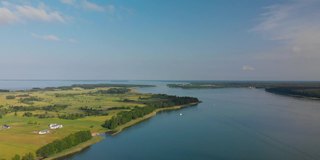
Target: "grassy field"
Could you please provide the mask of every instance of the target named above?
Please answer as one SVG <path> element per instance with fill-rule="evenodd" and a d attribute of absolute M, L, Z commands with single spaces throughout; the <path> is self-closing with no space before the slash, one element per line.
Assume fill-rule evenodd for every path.
<path fill-rule="evenodd" d="M 10 159 L 16 154 L 22 155 L 29 152 L 34 152 L 40 147 L 57 139 L 60 139 L 74 132 L 82 130 L 89 130 L 93 133 L 100 133 L 109 131 L 101 126 L 101 124 L 119 112 L 134 107 L 143 107 L 143 104 L 135 103 L 139 98 L 146 98 L 150 97 L 150 94 L 142 94 L 132 91 L 122 94 L 100 94 L 98 91 L 111 89 L 104 87 L 102 88 L 95 88 L 91 89 L 75 88 L 65 90 L 57 89 L 50 91 L 43 90 L 37 91 L 0 92 L 0 109 L 2 116 L 0 119 L 0 159 Z M 39 135 L 37 131 L 49 129 L 48 125 L 53 123 L 63 124 L 63 128 L 54 130 L 50 130 L 50 133 L 45 135 Z M 98 110 L 104 113 L 103 115 L 99 115 L 87 116 L 86 113 L 79 107 L 86 107 Z M 75 113 L 86 115 L 86 116 L 72 120 L 58 118 L 60 115 L 77 114 Z M 42 107 L 59 105 L 60 106 L 66 106 L 62 109 L 50 110 L 46 110 Z M 36 115 L 45 115 L 53 118 L 40 118 Z M 24 116 L 27 111 L 33 114 L 29 117 Z M 8 129 L 2 128 L 3 125 L 8 125 L 12 128 Z M 21 108 L 19 110 L 15 110 L 17 106 Z M 27 110 L 34 107 L 34 110 Z"/>

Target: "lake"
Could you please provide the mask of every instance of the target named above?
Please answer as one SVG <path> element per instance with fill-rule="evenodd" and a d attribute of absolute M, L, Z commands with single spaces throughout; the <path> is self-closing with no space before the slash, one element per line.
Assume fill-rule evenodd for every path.
<path fill-rule="evenodd" d="M 65 158 L 73 160 L 103 159 L 114 160 L 139 160 L 143 159 L 162 160 L 175 160 L 186 159 L 209 160 L 215 159 L 222 160 L 236 160 L 240 159 L 247 160 L 281 160 L 285 159 L 296 160 L 316 160 L 320 159 L 320 101 L 306 100 L 276 95 L 268 93 L 260 89 L 196 89 L 188 90 L 167 88 L 165 82 L 149 81 L 129 81 L 125 83 L 144 84 L 156 84 L 158 87 L 150 88 L 142 88 L 138 90 L 141 92 L 152 93 L 163 93 L 184 96 L 192 96 L 197 97 L 203 102 L 195 106 L 176 111 L 163 112 L 148 120 L 127 129 L 121 133 L 115 136 L 105 136 L 104 140 L 75 155 Z M 0 81 L 0 88 L 11 88 L 20 89 L 34 87 L 68 85 L 76 83 L 118 83 L 111 81 L 40 81 L 16 82 Z"/>

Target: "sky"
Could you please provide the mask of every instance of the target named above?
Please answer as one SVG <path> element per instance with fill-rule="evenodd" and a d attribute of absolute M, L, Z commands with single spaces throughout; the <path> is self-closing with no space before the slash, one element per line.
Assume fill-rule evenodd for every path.
<path fill-rule="evenodd" d="M 320 79 L 320 0 L 314 0 L 209 0 L 0 0 L 0 79 L 37 79 L 78 80 L 220 80 L 307 80 L 316 81 Z"/>

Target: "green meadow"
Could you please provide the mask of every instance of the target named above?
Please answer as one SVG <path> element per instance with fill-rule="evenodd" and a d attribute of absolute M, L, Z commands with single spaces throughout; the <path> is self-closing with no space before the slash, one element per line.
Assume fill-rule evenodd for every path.
<path fill-rule="evenodd" d="M 107 91 L 114 87 L 104 87 L 88 88 L 74 87 L 65 89 L 56 88 L 48 90 L 44 89 L 23 91 L 0 92 L 0 112 L 1 116 L 0 121 L 0 159 L 10 159 L 16 154 L 22 155 L 31 152 L 33 153 L 42 146 L 55 140 L 63 138 L 72 133 L 83 130 L 89 130 L 93 133 L 103 133 L 109 130 L 100 126 L 107 120 L 118 113 L 136 107 L 143 107 L 146 105 L 136 102 L 140 99 L 147 99 L 152 95 L 137 93 L 131 88 L 127 91 L 122 93 L 118 91 L 108 93 Z M 62 124 L 63 128 L 52 130 L 48 134 L 42 135 L 37 134 L 42 130 L 49 129 L 49 124 L 53 123 Z M 3 124 L 11 127 L 8 129 L 3 128 Z"/>

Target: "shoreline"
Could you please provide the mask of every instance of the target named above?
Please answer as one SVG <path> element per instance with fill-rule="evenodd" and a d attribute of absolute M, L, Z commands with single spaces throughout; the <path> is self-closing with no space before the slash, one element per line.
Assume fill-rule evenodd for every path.
<path fill-rule="evenodd" d="M 127 123 L 118 127 L 115 129 L 109 132 L 112 136 L 116 135 L 120 133 L 127 128 L 134 126 L 134 125 L 149 119 L 155 116 L 156 116 L 156 114 L 164 111 L 177 110 L 184 108 L 191 107 L 196 105 L 200 103 L 201 103 L 201 101 L 199 102 L 193 103 L 177 106 L 168 107 L 156 109 L 156 110 L 140 118 L 138 118 Z"/>
<path fill-rule="evenodd" d="M 76 146 L 72 148 L 66 150 L 60 153 L 54 155 L 47 158 L 42 159 L 44 160 L 58 160 L 58 159 L 67 157 L 80 152 L 88 148 L 94 144 L 95 144 L 103 140 L 104 138 L 101 136 L 93 136 L 91 140 L 87 141 Z"/>
<path fill-rule="evenodd" d="M 162 108 L 157 109 L 151 113 L 148 114 L 140 118 L 138 118 L 120 126 L 115 129 L 116 130 L 104 132 L 103 134 L 109 134 L 113 136 L 114 136 L 120 133 L 125 130 L 125 129 L 133 126 L 136 124 L 140 123 L 153 117 L 157 115 L 157 113 L 164 112 L 162 111 L 178 110 L 180 109 L 194 106 L 202 102 L 200 101 L 201 102 L 192 103 L 178 106 L 174 106 L 170 107 Z M 104 139 L 101 135 L 103 135 L 99 133 L 90 140 L 79 145 L 62 152 L 44 159 L 42 160 L 55 160 L 70 156 L 77 153 L 82 151 L 87 148 L 103 140 Z"/>

